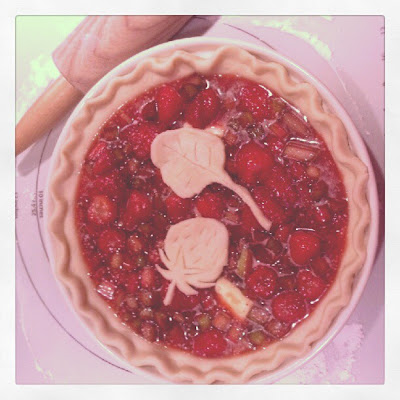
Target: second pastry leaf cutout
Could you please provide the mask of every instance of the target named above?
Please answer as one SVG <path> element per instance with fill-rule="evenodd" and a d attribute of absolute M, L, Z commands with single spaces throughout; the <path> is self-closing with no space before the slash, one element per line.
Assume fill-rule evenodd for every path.
<path fill-rule="evenodd" d="M 164 250 L 160 249 L 159 251 L 161 259 L 167 269 L 156 266 L 161 275 L 170 282 L 164 301 L 164 305 L 169 305 L 172 300 L 175 288 L 176 287 L 186 295 L 194 295 L 198 292 L 193 288 L 208 288 L 214 286 L 228 260 L 229 235 L 227 229 L 224 224 L 214 219 L 198 217 L 185 220 L 172 226 L 169 230 L 166 237 L 164 245 Z"/>

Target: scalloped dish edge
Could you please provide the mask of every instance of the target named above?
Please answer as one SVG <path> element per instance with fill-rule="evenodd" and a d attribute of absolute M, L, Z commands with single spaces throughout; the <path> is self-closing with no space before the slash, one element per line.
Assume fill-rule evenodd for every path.
<path fill-rule="evenodd" d="M 136 367 L 152 367 L 169 379 L 178 382 L 207 383 L 243 383 L 260 374 L 271 374 L 284 364 L 289 363 L 309 352 L 313 345 L 324 336 L 339 313 L 350 301 L 354 278 L 363 266 L 366 256 L 370 219 L 370 209 L 366 194 L 368 175 L 367 167 L 352 151 L 344 125 L 336 116 L 324 110 L 322 99 L 315 88 L 308 83 L 295 83 L 285 67 L 275 62 L 262 61 L 239 47 L 227 45 L 219 47 L 208 59 L 177 49 L 169 57 L 151 57 L 141 61 L 128 74 L 112 78 L 101 91 L 85 102 L 72 122 L 65 140 L 55 161 L 49 188 L 49 234 L 53 249 L 55 274 L 67 292 L 75 310 L 98 339 L 120 357 Z M 270 345 L 267 349 L 232 357 L 213 359 L 203 359 L 187 353 L 147 342 L 121 323 L 96 292 L 87 275 L 76 232 L 74 213 L 75 194 L 82 160 L 100 125 L 122 104 L 153 86 L 180 78 L 195 71 L 203 74 L 216 73 L 235 74 L 265 85 L 299 109 L 323 138 L 341 173 L 349 200 L 349 218 L 346 246 L 336 279 L 330 289 L 310 316 L 303 321 L 286 337 Z"/>

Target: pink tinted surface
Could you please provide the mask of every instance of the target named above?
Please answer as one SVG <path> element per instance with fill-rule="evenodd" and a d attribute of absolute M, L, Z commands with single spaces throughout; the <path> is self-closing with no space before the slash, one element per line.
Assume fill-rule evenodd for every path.
<path fill-rule="evenodd" d="M 16 378 L 18 383 L 158 383 L 166 382 L 140 371 L 133 373 L 119 360 L 98 343 L 80 322 L 65 300 L 52 274 L 44 241 L 43 194 L 51 155 L 64 122 L 31 148 L 17 158 L 16 206 L 17 210 L 16 229 L 17 240 L 16 291 Z M 203 35 L 238 39 L 271 47 L 305 69 L 326 85 L 346 109 L 367 144 L 375 171 L 379 195 L 383 197 L 384 175 L 384 44 L 384 17 L 195 17 L 175 38 Z M 383 383 L 384 375 L 384 274 L 383 227 L 381 227 L 380 241 L 376 261 L 366 288 L 357 307 L 345 326 L 332 342 L 315 357 L 296 371 L 282 379 L 279 383 Z M 56 41 L 54 36 L 46 48 L 47 41 L 27 52 L 17 51 L 17 115 L 21 115 L 26 108 L 54 75 L 45 71 Z M 60 43 L 67 33 L 55 31 Z M 41 80 L 37 79 L 38 67 L 42 73 Z M 383 217 L 383 198 L 379 198 Z M 44 32 L 29 32 L 41 36 Z"/>

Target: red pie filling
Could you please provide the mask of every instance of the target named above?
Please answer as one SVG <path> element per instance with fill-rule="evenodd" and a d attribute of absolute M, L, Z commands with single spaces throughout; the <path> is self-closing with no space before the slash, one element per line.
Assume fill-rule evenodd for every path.
<path fill-rule="evenodd" d="M 336 165 L 323 140 L 300 114 L 284 100 L 259 84 L 234 76 L 219 75 L 205 76 L 193 75 L 184 79 L 154 88 L 122 106 L 103 126 L 86 155 L 77 192 L 76 225 L 90 277 L 99 295 L 103 297 L 121 321 L 147 340 L 205 357 L 229 356 L 263 348 L 285 336 L 311 313 L 334 280 L 344 250 L 348 215 L 348 206 L 345 189 Z M 186 296 L 177 289 L 169 307 L 162 303 L 169 284 L 156 270 L 155 264 L 162 266 L 158 251 L 170 226 L 195 215 L 218 219 L 227 227 L 230 237 L 229 262 L 222 274 L 255 303 L 245 319 L 239 321 L 217 296 L 214 289 L 200 289 L 198 295 Z M 156 135 L 168 129 L 180 128 L 186 122 L 199 129 L 217 125 L 223 130 L 226 155 L 225 167 L 235 182 L 247 187 L 261 209 L 273 223 L 270 233 L 263 230 L 248 207 L 232 192 L 219 184 L 212 184 L 194 198 L 182 199 L 171 191 L 150 159 L 150 146 Z"/>

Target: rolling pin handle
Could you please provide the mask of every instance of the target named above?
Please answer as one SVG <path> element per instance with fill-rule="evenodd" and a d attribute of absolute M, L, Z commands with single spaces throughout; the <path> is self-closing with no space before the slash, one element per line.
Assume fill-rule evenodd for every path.
<path fill-rule="evenodd" d="M 18 155 L 30 146 L 42 136 L 51 129 L 80 101 L 83 96 L 82 92 L 75 88 L 62 76 L 61 76 L 54 81 L 26 112 L 16 126 L 15 137 L 15 153 Z"/>

